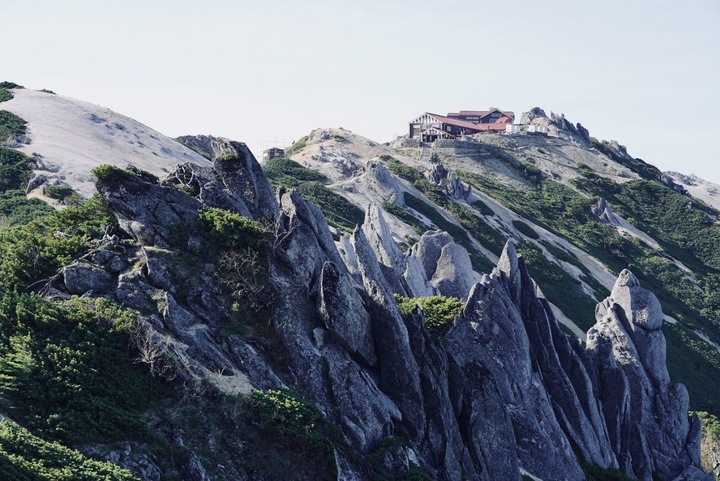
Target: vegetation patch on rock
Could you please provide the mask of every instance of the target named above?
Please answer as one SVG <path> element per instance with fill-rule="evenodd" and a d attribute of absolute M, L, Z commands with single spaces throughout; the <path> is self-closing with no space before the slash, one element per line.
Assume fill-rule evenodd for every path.
<path fill-rule="evenodd" d="M 76 481 L 80 480 L 139 481 L 132 473 L 112 463 L 99 461 L 88 458 L 79 452 L 68 448 L 56 442 L 48 442 L 34 435 L 26 429 L 9 420 L 0 420 L 0 471 L 4 479 L 16 481 Z"/>
<path fill-rule="evenodd" d="M 410 315 L 414 311 L 419 304 L 423 311 L 425 325 L 429 332 L 436 337 L 441 338 L 451 326 L 456 315 L 459 314 L 462 308 L 462 303 L 456 298 L 439 295 L 424 297 L 410 298 L 394 295 L 402 316 Z"/>

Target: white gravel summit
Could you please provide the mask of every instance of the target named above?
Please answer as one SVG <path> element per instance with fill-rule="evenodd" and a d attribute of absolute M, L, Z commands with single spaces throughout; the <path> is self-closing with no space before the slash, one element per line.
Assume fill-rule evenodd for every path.
<path fill-rule="evenodd" d="M 131 164 L 161 177 L 169 172 L 178 164 L 188 162 L 205 165 L 210 165 L 208 160 L 172 139 L 130 118 L 100 106 L 59 95 L 27 89 L 13 89 L 14 98 L 0 104 L 0 108 L 13 113 L 27 122 L 27 140 L 10 146 L 36 159 L 35 173 L 46 176 L 49 184 L 67 184 L 80 194 L 87 197 L 95 192 L 94 181 L 91 171 L 100 164 L 110 164 L 123 167 Z"/>

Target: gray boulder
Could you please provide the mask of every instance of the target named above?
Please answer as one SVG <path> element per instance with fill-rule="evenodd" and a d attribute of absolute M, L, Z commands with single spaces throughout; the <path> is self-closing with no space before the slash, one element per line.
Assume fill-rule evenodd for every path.
<path fill-rule="evenodd" d="M 476 385 L 478 373 L 487 372 L 497 386 L 498 396 L 507 410 L 507 415 L 498 418 L 499 424 L 491 428 L 503 434 L 501 444 L 484 440 L 484 433 L 476 434 L 484 458 L 492 462 L 502 456 L 542 479 L 573 480 L 582 479 L 582 473 L 569 443 L 557 420 L 540 375 L 534 368 L 530 353 L 530 344 L 518 303 L 514 302 L 511 286 L 520 284 L 506 272 L 496 269 L 491 276 L 486 275 L 474 286 L 464 310 L 447 336 L 449 350 L 465 374 L 467 386 Z M 509 434 L 501 423 L 505 417 L 509 418 L 513 430 Z M 476 388 L 488 396 L 493 396 L 490 386 Z M 517 271 L 524 266 L 516 260 Z M 472 396 L 472 392 L 465 392 L 464 397 Z"/>
<path fill-rule="evenodd" d="M 451 236 L 447 233 L 442 231 L 429 231 L 422 235 L 419 241 L 411 248 L 409 255 L 419 260 L 424 270 L 425 275 L 433 289 L 444 295 L 463 299 L 467 298 L 473 284 L 480 280 L 480 275 L 473 271 L 471 262 L 467 251 L 461 246 L 455 243 Z M 422 280 L 413 282 L 413 285 L 422 284 Z"/>
<path fill-rule="evenodd" d="M 430 282 L 437 290 L 440 293 L 446 296 L 462 299 L 467 298 L 472 286 L 480 279 L 480 275 L 473 270 L 469 255 L 463 247 L 453 242 L 443 246 Z"/>
<path fill-rule="evenodd" d="M 343 283 L 342 291 L 353 282 L 335 246 L 326 222 L 319 210 L 301 198 L 297 193 L 279 191 L 281 212 L 278 222 L 279 233 L 270 262 L 271 279 L 277 294 L 272 317 L 273 327 L 287 355 L 291 383 L 304 386 L 305 393 L 331 421 L 340 427 L 343 434 L 353 446 L 363 452 L 371 451 L 383 437 L 393 432 L 395 424 L 404 417 L 395 402 L 379 387 L 375 378 L 353 360 L 351 355 L 342 345 L 348 346 L 365 338 L 362 329 L 351 336 L 347 331 L 358 327 L 344 326 L 338 330 L 346 338 L 343 343 L 329 342 L 331 337 L 321 313 L 322 300 L 316 301 L 321 295 L 323 267 L 330 263 L 335 267 L 339 283 Z M 326 285 L 327 293 L 325 309 L 336 315 L 337 299 L 330 302 L 334 289 Z M 366 355 L 371 357 L 362 340 L 357 344 Z M 365 301 L 357 305 L 355 300 L 352 306 L 364 310 Z M 364 316 L 360 311 L 353 316 Z M 358 333 L 360 338 L 351 340 Z"/>
<path fill-rule="evenodd" d="M 204 167 L 193 164 L 183 164 L 170 177 L 170 182 L 182 184 L 198 192 L 199 198 L 206 204 L 233 211 L 257 220 L 268 219 L 275 219 L 278 213 L 278 207 L 274 193 L 267 180 L 261 167 L 245 144 L 227 139 L 210 136 L 185 136 L 177 140 L 214 162 L 212 168 Z"/>
<path fill-rule="evenodd" d="M 243 341 L 236 335 L 232 335 L 227 338 L 225 345 L 226 349 L 235 362 L 247 375 L 255 388 L 263 390 L 284 388 L 285 386 L 263 358 L 259 355 L 255 349 Z"/>
<path fill-rule="evenodd" d="M 363 176 L 363 184 L 380 198 L 395 204 L 401 207 L 405 206 L 403 190 L 396 179 L 381 162 L 371 160 L 365 168 Z"/>
<path fill-rule="evenodd" d="M 121 229 L 130 235 L 141 245 L 148 245 L 169 248 L 188 242 L 180 233 L 197 232 L 198 212 L 203 206 L 198 200 L 173 187 L 163 186 L 141 172 L 130 169 L 132 176 L 122 176 L 96 180 L 96 187 L 108 208 L 115 216 Z"/>
<path fill-rule="evenodd" d="M 91 264 L 83 262 L 76 262 L 63 268 L 62 272 L 64 285 L 66 289 L 70 294 L 81 295 L 91 291 L 95 295 L 103 295 L 108 293 L 113 290 L 115 282 L 113 275 L 103 269 Z"/>
<path fill-rule="evenodd" d="M 278 213 L 278 206 L 276 202 L 274 193 L 259 164 L 245 144 L 225 139 L 215 139 L 212 143 L 214 152 L 213 163 L 214 169 L 222 184 L 223 190 L 231 195 L 237 195 L 241 197 L 254 219 L 275 219 Z"/>

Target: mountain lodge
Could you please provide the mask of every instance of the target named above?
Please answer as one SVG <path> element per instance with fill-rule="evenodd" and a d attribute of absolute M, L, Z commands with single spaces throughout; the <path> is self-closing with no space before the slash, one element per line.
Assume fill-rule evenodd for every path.
<path fill-rule="evenodd" d="M 419 137 L 422 142 L 432 142 L 438 139 L 452 139 L 462 135 L 467 135 L 484 132 L 505 132 L 506 126 L 514 121 L 514 112 L 506 111 L 491 107 L 488 111 L 476 111 L 462 110 L 456 113 L 449 113 L 445 116 L 426 112 L 409 122 L 409 138 Z"/>

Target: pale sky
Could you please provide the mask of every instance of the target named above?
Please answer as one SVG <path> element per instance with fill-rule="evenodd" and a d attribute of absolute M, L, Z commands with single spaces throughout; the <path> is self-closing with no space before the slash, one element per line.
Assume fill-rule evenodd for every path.
<path fill-rule="evenodd" d="M 174 0 L 103 2 L 96 1 L 0 0 L 0 78 L 35 89 L 43 88 L 108 107 L 173 137 L 186 134 L 209 134 L 246 142 L 258 156 L 266 145 L 290 143 L 318 127 L 342 127 L 381 143 L 407 132 L 407 121 L 426 111 L 442 114 L 459 110 L 483 110 L 491 106 L 520 113 L 536 106 L 583 124 L 598 139 L 614 139 L 627 146 L 629 153 L 667 170 L 676 170 L 720 183 L 720 91 L 720 0 L 518 0 L 489 2 L 480 0 L 406 1 L 286 1 Z"/>

